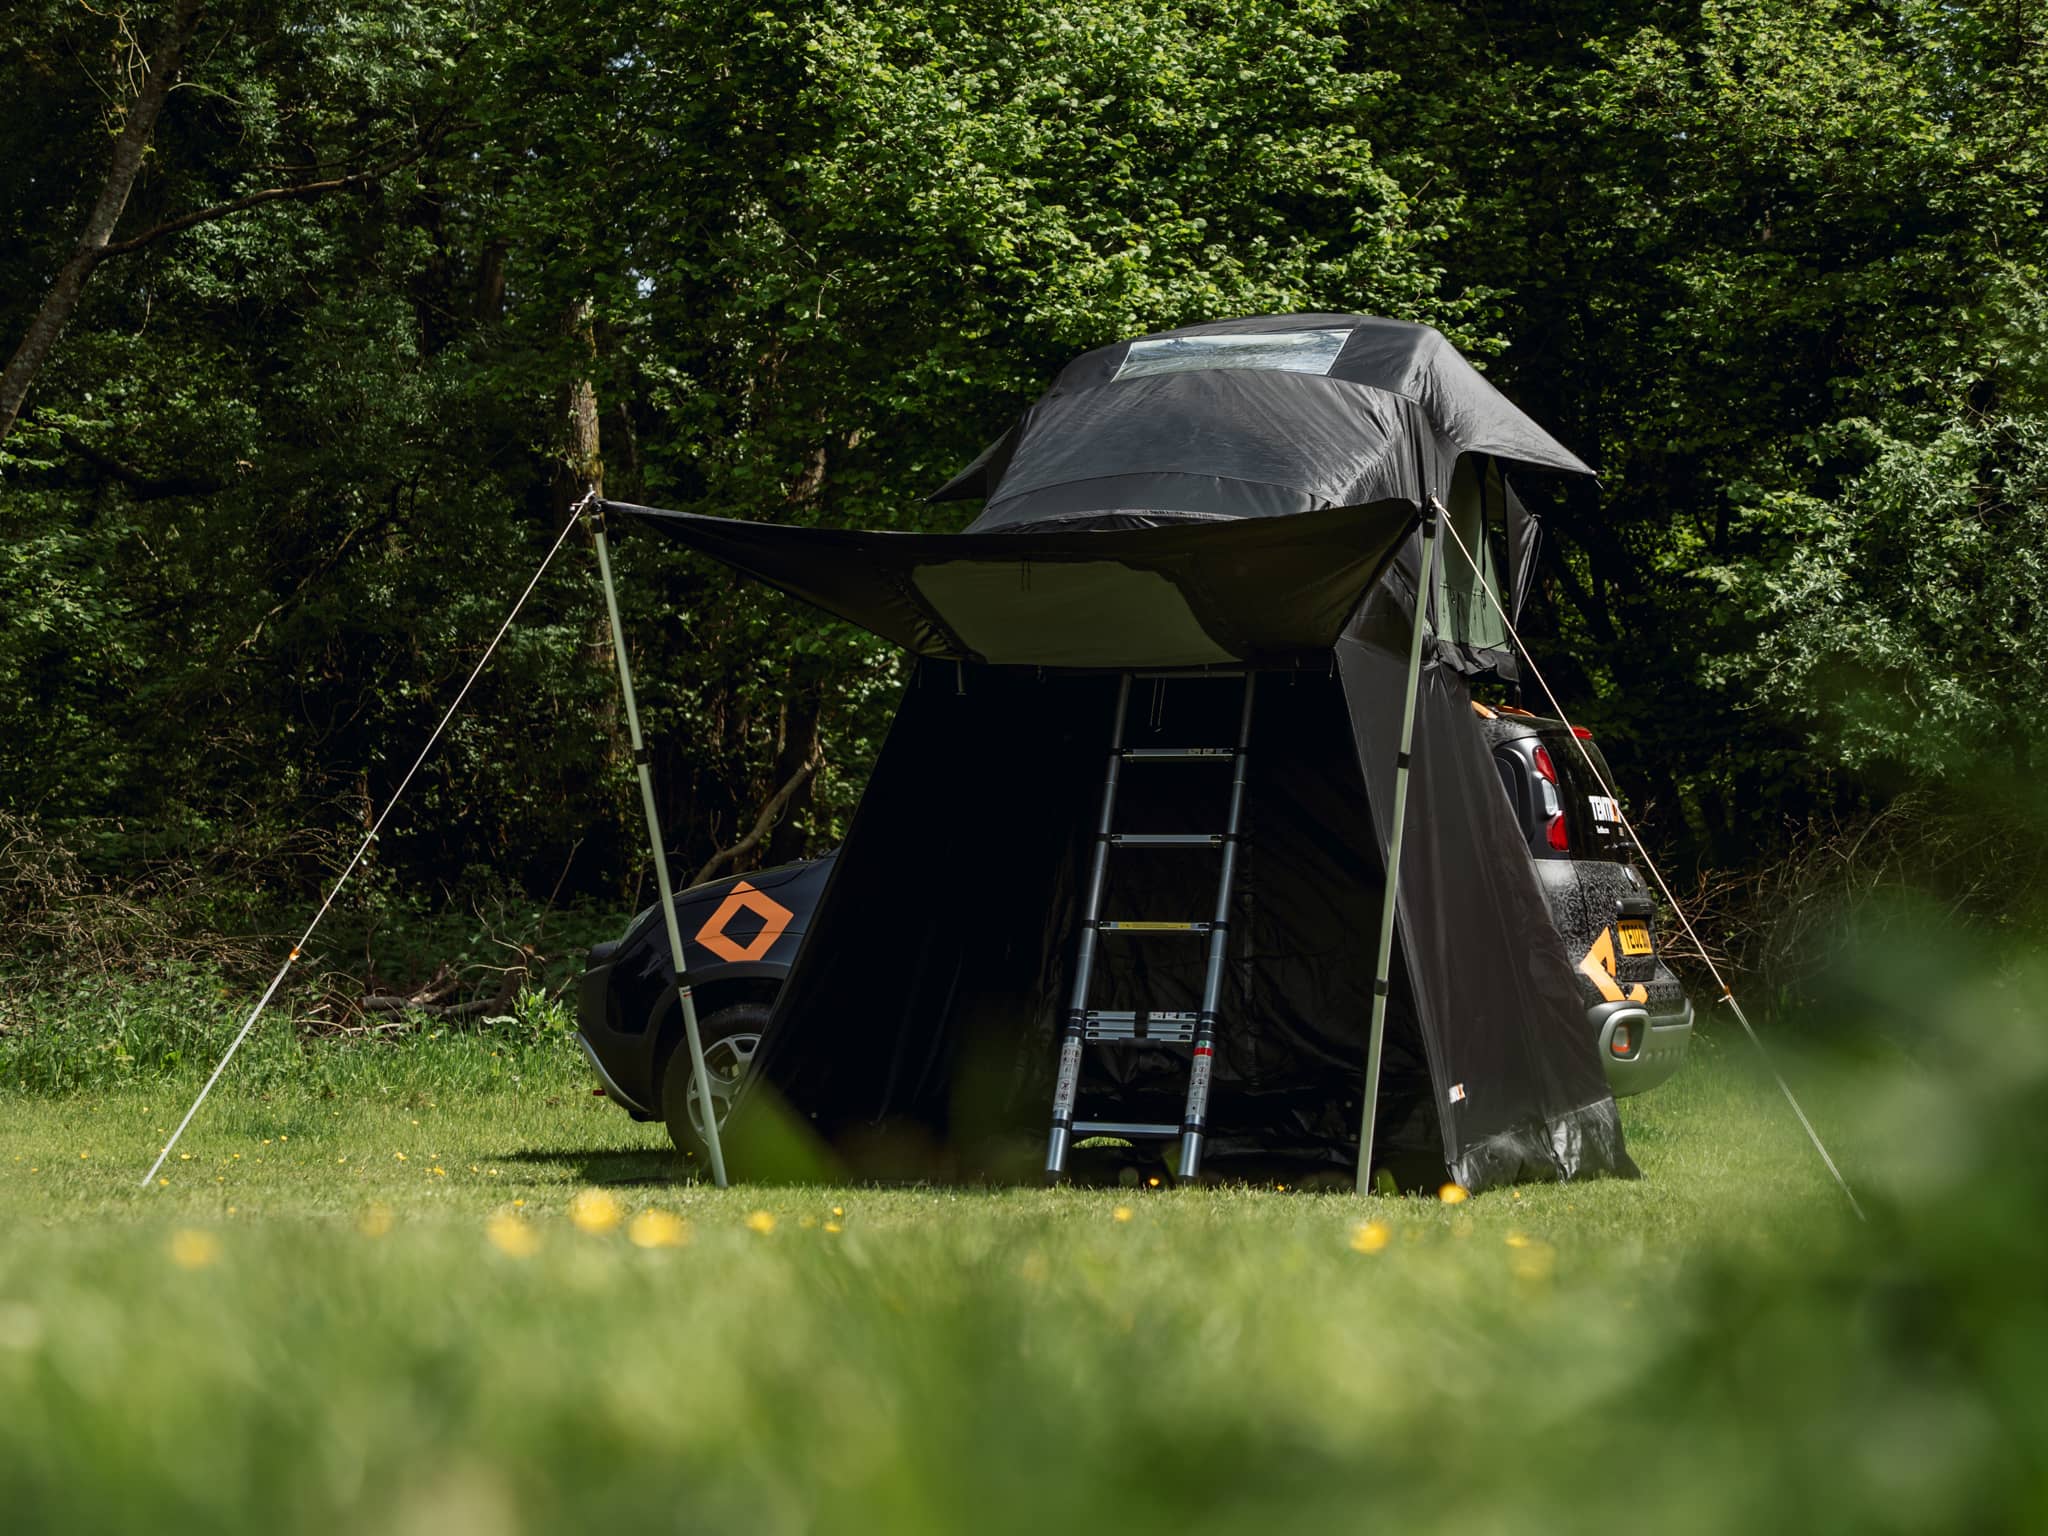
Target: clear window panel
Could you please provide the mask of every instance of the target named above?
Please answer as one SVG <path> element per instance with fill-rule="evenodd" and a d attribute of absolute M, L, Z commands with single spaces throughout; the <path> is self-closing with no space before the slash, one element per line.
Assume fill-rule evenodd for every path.
<path fill-rule="evenodd" d="M 1248 369 L 1295 372 L 1322 375 L 1329 372 L 1350 333 L 1346 327 L 1245 335 L 1206 335 L 1152 339 L 1132 343 L 1114 381 L 1156 374 L 1202 369 Z"/>

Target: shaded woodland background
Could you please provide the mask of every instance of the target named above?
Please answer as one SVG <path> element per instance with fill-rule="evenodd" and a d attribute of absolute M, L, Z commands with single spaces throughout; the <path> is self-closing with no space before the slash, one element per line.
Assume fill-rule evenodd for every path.
<path fill-rule="evenodd" d="M 1722 915 L 1737 957 L 1796 986 L 1818 910 L 1859 889 L 1909 882 L 1994 923 L 2043 867 L 2026 787 L 2042 748 L 2048 490 L 2048 6 L 1778 0 L 1699 4 L 1177 3 L 1156 0 L 753 6 L 605 0 L 558 14 L 494 3 L 11 5 L 0 32 L 0 349 L 32 336 L 172 42 L 175 68 L 125 202 L 0 451 L 0 951 L 54 953 L 260 930 L 316 892 L 379 808 L 591 475 L 614 497 L 735 516 L 873 527 L 954 528 L 964 514 L 922 503 L 1076 352 L 1133 332 L 1235 313 L 1348 308 L 1437 324 L 1600 474 L 1599 484 L 1526 483 L 1552 530 L 1530 628 L 1545 670 L 1608 748 L 1654 837 Z M 741 864 L 824 851 L 844 829 L 902 672 L 886 646 L 676 552 L 627 538 L 618 558 L 669 827 L 686 870 L 742 839 L 780 790 L 784 811 Z M 378 848 L 359 898 L 412 913 L 506 899 L 622 909 L 648 888 L 592 562 L 580 542 L 559 562 Z"/>

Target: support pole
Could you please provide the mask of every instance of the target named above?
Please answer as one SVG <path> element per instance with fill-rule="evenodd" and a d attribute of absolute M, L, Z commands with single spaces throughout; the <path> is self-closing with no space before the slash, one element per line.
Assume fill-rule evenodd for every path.
<path fill-rule="evenodd" d="M 715 1184 L 722 1189 L 728 1183 L 714 1098 L 712 1093 L 691 988 L 687 980 L 684 946 L 675 910 L 672 886 L 651 776 L 650 755 L 643 743 L 623 628 L 612 575 L 601 502 L 592 512 L 596 552 L 604 590 L 629 735 L 651 847 L 660 903 L 678 987 L 685 1034 Z"/>
<path fill-rule="evenodd" d="M 1394 937 L 1413 736 L 1425 626 L 1430 602 L 1439 513 L 1433 495 L 1422 516 L 1423 540 L 1396 768 L 1392 819 L 1366 1064 L 1356 1187 L 1359 1194 L 1370 1193 L 1371 1162 Z"/>

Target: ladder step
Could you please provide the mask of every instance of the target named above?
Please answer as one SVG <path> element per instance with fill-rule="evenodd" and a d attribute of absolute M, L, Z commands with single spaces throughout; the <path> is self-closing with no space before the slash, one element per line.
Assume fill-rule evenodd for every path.
<path fill-rule="evenodd" d="M 1214 925 L 1207 921 L 1191 922 L 1124 920 L 1099 920 L 1095 926 L 1101 931 L 1174 933 L 1181 934 L 1208 934 Z"/>
<path fill-rule="evenodd" d="M 1112 846 L 1121 847 L 1220 847 L 1225 839 L 1221 833 L 1112 833 L 1108 838 Z"/>
<path fill-rule="evenodd" d="M 1095 1121 L 1075 1121 L 1071 1129 L 1077 1139 L 1097 1135 L 1137 1137 L 1176 1138 L 1182 1134 L 1182 1127 L 1177 1124 L 1139 1123 Z"/>
<path fill-rule="evenodd" d="M 1089 1010 L 1085 1015 L 1085 1037 L 1092 1041 L 1135 1043 L 1192 1043 L 1200 1015 L 1195 1011 Z"/>
<path fill-rule="evenodd" d="M 1120 749 L 1120 754 L 1125 760 L 1138 761 L 1203 760 L 1209 761 L 1228 760 L 1235 756 L 1235 749 L 1223 747 L 1142 747 Z"/>

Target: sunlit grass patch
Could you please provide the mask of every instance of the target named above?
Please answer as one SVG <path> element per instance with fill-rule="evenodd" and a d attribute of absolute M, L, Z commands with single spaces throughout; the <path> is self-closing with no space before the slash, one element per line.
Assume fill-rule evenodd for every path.
<path fill-rule="evenodd" d="M 180 1106 L 168 1088 L 5 1101 L 0 1143 L 0 1400 L 34 1407 L 0 1417 L 0 1495 L 48 1528 L 120 1528 L 142 1506 L 167 1530 L 381 1529 L 459 1517 L 495 1531 L 641 1525 L 719 1530 L 1355 1529 L 1361 1512 L 1422 1530 L 1638 1530 L 1649 1515 L 1689 1528 L 1772 1527 L 1789 1489 L 1871 1475 L 1854 1448 L 1868 1405 L 1919 1376 L 1869 1347 L 1868 1299 L 1841 1303 L 1871 1252 L 1769 1087 L 1709 1036 L 1693 1070 L 1623 1112 L 1646 1179 L 1394 1199 L 1242 1187 L 1087 1190 L 712 1188 L 680 1181 L 665 1140 L 562 1076 L 477 1092 L 373 1075 L 229 1093 L 197 1123 L 165 1186 L 135 1187 Z M 1904 1493 L 1850 1493 L 1864 1511 L 1933 1508 L 1996 1447 L 2000 1423 L 1946 1385 L 1925 1383 L 1945 1437 Z M 1667 1446 L 1648 1485 L 1615 1464 L 1648 1423 Z M 1815 1111 L 1834 1126 L 1844 1106 L 1820 1093 Z"/>

